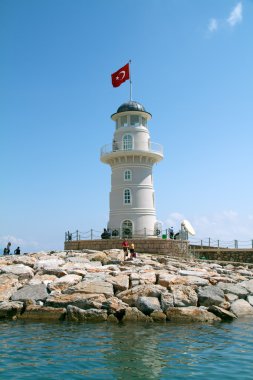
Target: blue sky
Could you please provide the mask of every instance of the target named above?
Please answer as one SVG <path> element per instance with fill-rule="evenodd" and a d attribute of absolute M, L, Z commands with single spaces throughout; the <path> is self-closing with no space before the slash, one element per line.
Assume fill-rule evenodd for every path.
<path fill-rule="evenodd" d="M 196 239 L 209 237 L 226 241 L 237 239 L 243 242 L 253 239 L 252 171 L 253 81 L 253 1 L 213 0 L 130 0 L 126 2 L 114 0 L 36 0 L 1 0 L 0 5 L 0 131 L 1 135 L 0 246 L 4 246 L 9 239 L 15 247 L 20 244 L 23 251 L 62 249 L 66 230 L 99 231 L 107 225 L 109 210 L 110 168 L 99 161 L 100 147 L 111 142 L 114 126 L 110 117 L 124 101 L 129 100 L 129 82 L 125 83 L 118 88 L 111 87 L 110 75 L 132 59 L 133 99 L 139 101 L 154 116 L 149 125 L 152 141 L 163 143 L 165 159 L 154 167 L 157 217 L 167 227 L 173 225 L 176 231 L 182 219 L 189 219 L 196 231 Z"/>

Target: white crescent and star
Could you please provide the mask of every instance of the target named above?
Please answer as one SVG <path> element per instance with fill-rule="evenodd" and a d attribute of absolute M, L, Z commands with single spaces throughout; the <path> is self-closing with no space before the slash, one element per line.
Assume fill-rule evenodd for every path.
<path fill-rule="evenodd" d="M 126 74 L 124 70 L 122 72 L 121 70 L 116 78 L 116 80 L 123 80 Z M 120 74 L 122 74 L 121 76 L 120 78 Z"/>

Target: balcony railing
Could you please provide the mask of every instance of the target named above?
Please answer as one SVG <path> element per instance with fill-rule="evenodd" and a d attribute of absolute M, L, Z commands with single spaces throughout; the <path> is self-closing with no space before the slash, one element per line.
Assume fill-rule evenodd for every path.
<path fill-rule="evenodd" d="M 142 146 L 138 147 L 138 145 L 136 146 L 128 146 L 122 143 L 114 142 L 116 143 L 108 144 L 104 145 L 101 149 L 101 157 L 105 156 L 105 155 L 120 151 L 127 151 L 144 152 L 148 152 L 158 154 L 162 156 L 163 156 L 163 147 L 160 143 L 150 142 L 146 148 Z"/>

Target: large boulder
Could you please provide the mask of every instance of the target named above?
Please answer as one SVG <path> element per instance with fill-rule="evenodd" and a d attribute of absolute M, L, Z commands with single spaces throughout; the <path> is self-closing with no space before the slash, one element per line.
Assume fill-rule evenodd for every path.
<path fill-rule="evenodd" d="M 130 322 L 134 321 L 135 322 L 152 322 L 152 318 L 148 316 L 147 316 L 135 307 L 128 307 L 125 311 L 125 312 L 122 318 L 122 322 Z"/>
<path fill-rule="evenodd" d="M 159 285 L 152 285 L 146 284 L 148 285 L 140 285 L 130 289 L 117 294 L 117 297 L 130 306 L 136 306 L 137 299 L 141 296 L 152 297 L 160 298 L 162 293 L 167 293 L 167 289 L 166 288 Z"/>
<path fill-rule="evenodd" d="M 73 286 L 75 285 L 82 280 L 82 277 L 74 274 L 69 274 L 62 277 L 55 279 L 54 281 L 50 283 L 48 287 L 49 287 L 50 291 L 57 290 L 62 291 L 67 289 L 71 286 Z"/>
<path fill-rule="evenodd" d="M 113 286 L 111 283 L 104 281 L 97 281 L 95 280 L 87 281 L 83 281 L 78 283 L 78 284 L 67 289 L 64 293 L 69 294 L 77 293 L 81 293 L 92 294 L 90 293 L 97 294 L 104 294 L 109 296 L 113 296 L 114 294 Z"/>
<path fill-rule="evenodd" d="M 34 276 L 34 272 L 33 269 L 28 266 L 21 264 L 15 264 L 11 265 L 1 266 L 0 271 L 2 273 L 12 274 L 17 276 L 19 280 L 20 281 L 30 279 Z"/>
<path fill-rule="evenodd" d="M 198 297 L 195 291 L 192 287 L 181 285 L 174 285 L 170 287 L 174 300 L 174 306 L 177 307 L 193 306 L 197 306 L 198 298 Z"/>
<path fill-rule="evenodd" d="M 74 293 L 72 294 L 58 294 L 50 295 L 47 299 L 45 303 L 46 306 L 66 308 L 69 304 L 70 305 L 76 306 L 82 309 L 88 309 L 93 308 L 100 309 L 102 308 L 102 304 L 106 301 L 106 297 L 102 294 L 92 294 L 78 293 Z"/>
<path fill-rule="evenodd" d="M 106 321 L 107 319 L 107 314 L 106 310 L 102 310 L 94 309 L 84 310 L 79 308 L 75 306 L 68 306 L 67 309 L 67 320 L 69 321 L 82 322 L 99 322 Z"/>
<path fill-rule="evenodd" d="M 107 277 L 107 281 L 114 285 L 113 286 L 116 293 L 118 291 L 123 291 L 128 289 L 129 287 L 129 276 L 124 274 L 120 274 L 116 276 L 113 276 Z"/>
<path fill-rule="evenodd" d="M 242 299 L 239 299 L 237 300 L 231 304 L 231 306 L 230 311 L 236 315 L 237 317 L 248 316 L 253 316 L 253 308 L 246 300 Z"/>
<path fill-rule="evenodd" d="M 237 318 L 236 315 L 229 311 L 224 309 L 220 307 L 213 305 L 209 307 L 208 310 L 209 311 L 217 316 L 223 320 L 232 320 Z"/>
<path fill-rule="evenodd" d="M 40 284 L 36 285 L 26 285 L 14 293 L 11 298 L 14 301 L 24 301 L 28 300 L 41 301 L 45 301 L 48 296 L 47 288 L 45 284 Z"/>
<path fill-rule="evenodd" d="M 2 302 L 8 300 L 17 289 L 19 285 L 18 277 L 16 275 L 10 274 L 4 274 L 0 275 L 0 302 Z"/>
<path fill-rule="evenodd" d="M 65 260 L 57 258 L 45 258 L 47 259 L 38 260 L 34 266 L 34 269 L 37 270 L 43 270 L 41 271 L 50 270 L 54 270 L 60 267 L 64 264 L 65 264 Z"/>
<path fill-rule="evenodd" d="M 246 298 L 246 297 L 249 292 L 245 287 L 241 286 L 238 284 L 233 284 L 220 282 L 217 286 L 221 289 L 222 289 L 225 294 L 228 293 L 234 294 L 238 296 L 240 298 Z"/>
<path fill-rule="evenodd" d="M 247 289 L 249 293 L 253 295 L 253 279 L 249 279 L 251 280 L 244 281 L 239 284 L 240 285 Z"/>
<path fill-rule="evenodd" d="M 5 301 L 1 303 L 0 304 L 0 318 L 16 318 L 17 316 L 21 314 L 23 307 L 23 303 L 21 302 Z"/>
<path fill-rule="evenodd" d="M 125 303 L 120 300 L 116 297 L 111 297 L 107 299 L 102 303 L 102 308 L 108 311 L 108 314 L 113 314 L 117 312 L 121 312 L 124 310 L 129 307 L 128 304 Z"/>
<path fill-rule="evenodd" d="M 177 307 L 168 309 L 166 312 L 167 319 L 171 321 L 172 322 L 196 322 L 207 323 L 221 321 L 221 319 L 213 314 L 206 310 L 201 309 L 197 307 L 189 306 L 191 307 Z"/>
<path fill-rule="evenodd" d="M 46 321 L 53 321 L 64 320 L 66 313 L 66 309 L 64 308 L 57 308 L 41 306 L 34 305 L 31 305 L 27 306 L 24 312 L 17 318 L 25 320 Z"/>
<path fill-rule="evenodd" d="M 155 297 L 148 297 L 142 296 L 137 298 L 136 307 L 142 312 L 146 315 L 150 315 L 152 312 L 157 311 L 162 311 L 161 308 L 161 306 L 159 300 Z"/>
<path fill-rule="evenodd" d="M 217 305 L 218 306 L 224 302 L 224 293 L 222 289 L 216 286 L 215 286 L 209 285 L 211 286 L 208 286 L 201 288 L 198 289 L 198 296 L 199 304 L 205 306 Z"/>
<path fill-rule="evenodd" d="M 161 307 L 164 312 L 169 308 L 174 307 L 174 298 L 172 293 L 166 292 L 168 293 L 162 293 L 160 299 L 160 301 Z"/>

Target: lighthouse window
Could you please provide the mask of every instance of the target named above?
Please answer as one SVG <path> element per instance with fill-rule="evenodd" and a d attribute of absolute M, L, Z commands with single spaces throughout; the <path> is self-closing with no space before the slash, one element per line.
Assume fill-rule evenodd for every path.
<path fill-rule="evenodd" d="M 134 126 L 139 126 L 139 116 L 137 115 L 131 115 L 130 118 L 130 125 L 136 127 Z"/>
<path fill-rule="evenodd" d="M 125 170 L 124 175 L 124 180 L 127 181 L 131 181 L 132 179 L 132 171 L 130 170 Z"/>
<path fill-rule="evenodd" d="M 124 135 L 123 138 L 123 150 L 132 150 L 133 148 L 133 139 L 131 135 Z"/>
<path fill-rule="evenodd" d="M 127 116 L 122 116 L 120 119 L 120 123 L 121 127 L 126 127 L 128 125 L 127 122 Z"/>
<path fill-rule="evenodd" d="M 124 204 L 131 204 L 131 193 L 130 189 L 125 189 L 124 192 Z"/>
<path fill-rule="evenodd" d="M 147 119 L 143 117 L 142 118 L 142 125 L 146 127 L 147 125 Z"/>

